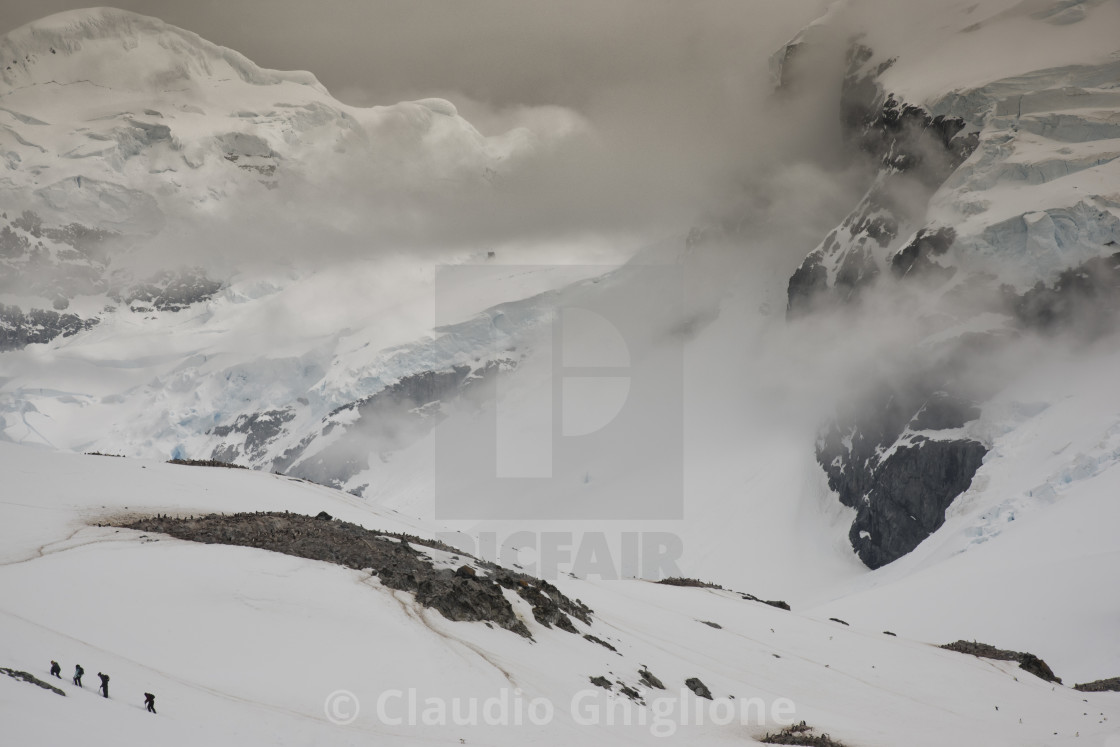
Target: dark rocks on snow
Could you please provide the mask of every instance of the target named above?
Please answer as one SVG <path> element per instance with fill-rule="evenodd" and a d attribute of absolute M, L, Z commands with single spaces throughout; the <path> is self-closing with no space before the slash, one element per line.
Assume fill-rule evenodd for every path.
<path fill-rule="evenodd" d="M 714 622 L 701 620 L 700 622 L 706 625 L 715 629 L 722 629 L 722 626 L 719 624 Z"/>
<path fill-rule="evenodd" d="M 814 734 L 814 728 L 807 725 L 805 721 L 784 728 L 778 733 L 767 733 L 759 740 L 764 743 L 783 745 L 799 745 L 809 747 L 845 747 L 842 743 L 833 739 L 827 734 Z"/>
<path fill-rule="evenodd" d="M 596 676 L 594 677 L 589 677 L 590 683 L 598 687 L 608 690 L 612 690 L 612 684 L 605 676 Z"/>
<path fill-rule="evenodd" d="M 620 682 L 620 694 L 627 696 L 633 701 L 640 703 L 644 702 L 641 695 L 638 691 L 624 683 Z"/>
<path fill-rule="evenodd" d="M 531 604 L 536 620 L 576 633 L 569 616 L 591 624 L 591 610 L 578 600 L 569 599 L 548 582 L 484 563 L 491 574 L 488 578 L 436 567 L 430 558 L 412 545 L 452 552 L 456 550 L 442 543 L 401 534 L 372 531 L 348 522 L 330 521 L 288 512 L 218 515 L 187 519 L 155 517 L 120 525 L 124 528 L 168 534 L 176 538 L 205 543 L 252 547 L 359 569 L 371 569 L 385 587 L 414 593 L 417 602 L 440 612 L 447 619 L 461 621 L 489 621 L 525 637 L 532 637 L 524 622 L 519 619 L 501 589 L 511 589 Z"/>
<path fill-rule="evenodd" d="M 652 689 L 657 689 L 664 690 L 666 689 L 661 680 L 654 675 L 646 668 L 643 668 L 639 670 L 640 683 Z"/>
<path fill-rule="evenodd" d="M 214 460 L 231 461 L 242 454 L 252 461 L 265 458 L 267 448 L 280 435 L 284 432 L 284 426 L 297 416 L 293 408 L 279 409 L 256 413 L 239 415 L 233 423 L 212 428 L 209 433 L 220 438 L 227 438 L 235 434 L 245 434 L 243 446 L 231 444 L 223 444 L 215 448 L 212 454 Z"/>
<path fill-rule="evenodd" d="M 136 310 L 152 310 L 176 312 L 210 299 L 222 289 L 222 283 L 209 279 L 201 268 L 175 271 L 165 271 L 153 276 L 147 280 L 122 290 L 112 290 L 109 294 L 114 300 Z"/>
<path fill-rule="evenodd" d="M 25 313 L 18 307 L 0 304 L 0 352 L 22 349 L 28 345 L 46 343 L 58 337 L 68 337 L 96 326 L 98 319 L 83 319 L 72 313 L 61 314 L 54 310 L 32 309 Z"/>
<path fill-rule="evenodd" d="M 698 678 L 690 678 L 685 681 L 686 687 L 693 692 L 696 696 L 712 700 L 713 698 L 712 694 L 708 687 Z"/>
<path fill-rule="evenodd" d="M 944 523 L 944 512 L 956 497 L 968 489 L 988 450 L 980 442 L 939 431 L 957 430 L 981 414 L 972 398 L 949 390 L 966 366 L 965 361 L 982 362 L 989 348 L 996 349 L 991 341 L 978 335 L 976 339 L 965 338 L 896 374 L 869 384 L 864 392 L 850 398 L 823 431 L 817 443 L 817 459 L 842 503 L 858 511 L 848 536 L 861 561 L 876 569 L 911 551 Z"/>
<path fill-rule="evenodd" d="M 214 467 L 240 469 L 246 469 L 244 466 L 222 461 L 214 460 L 178 459 L 169 459 L 167 463 L 172 464 L 189 466 Z"/>
<path fill-rule="evenodd" d="M 591 634 L 583 634 L 584 639 L 604 647 L 613 652 L 617 653 L 617 649 L 609 643 Z"/>
<path fill-rule="evenodd" d="M 919 220 L 912 203 L 927 200 L 948 177 L 979 145 L 978 132 L 963 134 L 966 124 L 960 117 L 932 116 L 924 109 L 901 101 L 883 90 L 877 78 L 894 63 L 891 59 L 872 66 L 873 50 L 856 42 L 850 47 L 841 91 L 840 114 L 842 133 L 855 152 L 864 153 L 878 164 L 878 176 L 862 200 L 840 226 L 810 253 L 790 278 L 787 291 L 787 314 L 791 319 L 818 309 L 859 300 L 862 290 L 874 284 L 881 271 L 875 255 L 896 241 L 904 224 Z M 890 264 L 895 274 L 906 275 L 918 267 L 930 269 L 936 266 L 929 258 L 945 251 L 941 246 L 949 235 L 933 231 L 921 236 Z M 904 191 L 917 199 L 901 201 L 895 196 Z M 829 267 L 834 268 L 830 283 Z"/>
<path fill-rule="evenodd" d="M 832 616 L 829 620 L 843 625 L 847 626 L 850 624 L 845 621 L 841 619 L 833 617 Z"/>
<path fill-rule="evenodd" d="M 675 586 L 704 588 L 719 589 L 723 590 L 723 586 L 693 578 L 675 577 L 669 577 L 656 582 L 660 584 Z"/>
<path fill-rule="evenodd" d="M 1061 679 L 1055 675 L 1048 665 L 1040 658 L 1028 652 L 1020 652 L 1009 650 L 1002 650 L 988 644 L 959 640 L 953 643 L 943 644 L 940 648 L 989 659 L 1018 662 L 1021 669 L 1049 682 L 1062 683 Z"/>
<path fill-rule="evenodd" d="M 789 604 L 787 602 L 780 600 L 764 600 L 750 594 L 741 594 L 741 597 L 745 600 L 760 602 L 773 607 L 787 611 L 791 609 Z"/>
<path fill-rule="evenodd" d="M 914 238 L 908 245 L 897 252 L 891 259 L 891 271 L 897 278 L 916 277 L 933 278 L 944 281 L 950 279 L 956 272 L 955 268 L 943 266 L 935 262 L 932 258 L 945 255 L 957 237 L 955 230 L 949 227 L 925 228 L 918 231 Z"/>
<path fill-rule="evenodd" d="M 3 667 L 0 667 L 0 673 L 36 686 L 62 696 L 67 696 L 64 691 L 48 683 L 41 680 L 27 672 Z"/>
<path fill-rule="evenodd" d="M 1075 684 L 1074 689 L 1085 692 L 1094 692 L 1115 691 L 1120 692 L 1120 677 L 1103 679 L 1087 683 Z"/>

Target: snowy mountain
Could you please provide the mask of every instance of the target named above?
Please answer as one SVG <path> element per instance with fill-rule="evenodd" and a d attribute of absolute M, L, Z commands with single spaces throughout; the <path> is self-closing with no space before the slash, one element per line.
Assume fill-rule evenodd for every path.
<path fill-rule="evenodd" d="M 919 42 L 903 42 L 896 33 L 899 9 L 876 3 L 839 3 L 774 58 L 782 84 L 796 87 L 798 58 L 807 47 L 856 28 L 867 31 L 848 43 L 840 106 L 846 137 L 879 164 L 871 185 L 855 210 L 810 253 L 788 282 L 788 307 L 791 317 L 836 304 L 852 304 L 873 291 L 899 294 L 921 320 L 909 331 L 919 348 L 918 359 L 874 383 L 826 429 L 816 452 L 842 502 L 860 512 L 850 531 L 851 542 L 867 565 L 876 568 L 906 554 L 942 525 L 947 507 L 968 488 L 991 444 L 961 431 L 982 416 L 978 406 L 1005 382 L 981 380 L 977 371 L 994 369 L 1024 335 L 1060 330 L 1095 337 L 1106 327 L 1120 290 L 1120 202 L 1116 200 L 1118 131 L 1117 65 L 1115 41 L 1103 30 L 1120 24 L 1116 3 L 987 3 L 966 6 L 927 6 L 906 23 L 931 29 Z"/>
<path fill-rule="evenodd" d="M 525 169 L 560 168 L 565 138 L 590 125 L 484 136 L 442 98 L 360 109 L 339 102 L 309 73 L 264 70 L 241 55 L 156 19 L 104 7 L 54 15 L 0 36 L 0 512 L 0 665 L 44 679 L 49 658 L 112 669 L 116 694 L 108 706 L 60 682 L 67 698 L 0 676 L 0 713 L 21 742 L 62 741 L 97 730 L 165 743 L 420 741 L 496 744 L 659 741 L 651 727 L 583 726 L 567 707 L 577 695 L 652 719 L 659 697 L 678 698 L 666 722 L 696 744 L 756 740 L 785 726 L 769 715 L 746 724 L 682 724 L 681 712 L 726 698 L 790 699 L 800 720 L 848 745 L 1113 743 L 1120 711 L 1113 693 L 1079 693 L 1069 686 L 1120 675 L 1115 639 L 1120 550 L 1115 534 L 1120 433 L 1116 317 L 1120 307 L 1120 2 L 1062 0 L 919 3 L 842 0 L 772 55 L 774 118 L 826 115 L 839 147 L 805 181 L 834 180 L 848 215 L 805 247 L 780 228 L 770 201 L 731 199 L 663 241 L 473 239 L 475 213 L 516 198 Z M 374 713 L 377 696 L 394 688 L 447 700 L 515 692 L 557 708 L 547 727 L 500 728 L 392 724 Z M 388 542 L 405 561 L 292 550 L 321 533 L 376 550 Z M 961 639 L 1012 650 L 1013 660 L 978 658 L 936 647 Z M 579 441 L 629 402 L 645 402 L 624 430 Z M 184 528 L 174 517 L 288 511 L 302 518 L 214 518 Z M 351 724 L 327 702 L 335 690 L 355 694 L 363 708 Z M 542 431 L 554 446 L 547 480 L 532 480 Z M 160 719 L 131 711 L 146 688 L 159 693 Z M 1047 682 L 1017 666 L 1038 656 L 1065 682 Z M 624 331 L 620 340 L 571 310 L 592 310 Z M 167 459 L 225 462 L 254 471 L 165 465 Z M 489 461 L 518 473 L 499 490 Z M 654 584 L 668 575 L 703 580 L 699 586 Z M 797 163 L 774 179 L 805 179 Z M 568 350 L 595 352 L 573 364 Z"/>

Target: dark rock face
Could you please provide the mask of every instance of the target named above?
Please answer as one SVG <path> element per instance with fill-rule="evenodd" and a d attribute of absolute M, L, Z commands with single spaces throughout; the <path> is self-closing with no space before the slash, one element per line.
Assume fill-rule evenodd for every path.
<path fill-rule="evenodd" d="M 848 536 L 860 559 L 870 568 L 878 568 L 910 552 L 944 523 L 945 511 L 956 497 L 967 490 L 988 449 L 976 440 L 939 434 L 959 428 L 980 415 L 979 409 L 964 397 L 935 388 L 952 380 L 953 364 L 937 368 L 923 371 L 892 385 L 883 381 L 852 401 L 824 431 L 817 445 L 817 460 L 826 473 L 830 488 L 837 493 L 841 503 L 858 511 Z"/>
<path fill-rule="evenodd" d="M 1087 683 L 1075 684 L 1074 689 L 1084 692 L 1098 692 L 1113 691 L 1120 692 L 1120 677 L 1103 679 Z"/>
<path fill-rule="evenodd" d="M 178 312 L 194 304 L 209 300 L 222 288 L 222 283 L 208 279 L 201 269 L 193 270 L 165 271 L 154 276 L 146 281 L 122 291 L 113 291 L 110 295 L 117 301 L 135 310 L 152 310 Z"/>
<path fill-rule="evenodd" d="M 588 641 L 602 646 L 613 652 L 617 653 L 617 649 L 609 643 L 591 634 L 584 634 L 583 638 Z"/>
<path fill-rule="evenodd" d="M 109 279 L 109 257 L 111 248 L 124 241 L 118 234 L 73 223 L 63 226 L 47 226 L 34 211 L 26 211 L 12 220 L 0 213 L 0 292 L 13 291 L 50 298 L 53 310 L 33 309 L 26 311 L 14 306 L 0 306 L 0 352 L 21 349 L 29 344 L 43 343 L 90 329 L 100 321 L 97 317 L 83 319 L 74 314 L 64 313 L 73 297 L 106 293 L 117 302 L 135 303 L 142 308 L 177 311 L 192 303 L 211 297 L 222 286 L 196 271 L 162 274 L 147 282 L 122 291 L 112 289 Z"/>
<path fill-rule="evenodd" d="M 235 433 L 245 434 L 244 444 L 240 447 L 232 444 L 215 448 L 212 455 L 213 460 L 232 461 L 243 454 L 250 460 L 257 460 L 264 456 L 267 448 L 283 431 L 284 425 L 295 418 L 295 411 L 291 408 L 280 410 L 273 410 L 247 415 L 239 415 L 233 424 L 214 427 L 209 433 L 225 439 Z"/>
<path fill-rule="evenodd" d="M 790 278 L 787 290 L 787 315 L 791 318 L 834 305 L 851 303 L 859 299 L 861 291 L 875 283 L 881 272 L 880 265 L 905 226 L 921 216 L 913 215 L 915 203 L 924 204 L 944 181 L 979 145 L 978 133 L 963 134 L 965 120 L 956 117 L 932 116 L 922 108 L 905 103 L 882 91 L 877 78 L 892 64 L 889 60 L 871 67 L 872 50 L 856 43 L 850 48 L 841 96 L 840 115 L 844 136 L 855 151 L 865 154 L 877 165 L 878 173 L 866 195 L 842 223 L 803 262 Z M 901 251 L 905 256 L 890 261 L 893 273 L 905 275 L 915 268 L 932 269 L 929 257 L 945 251 L 953 238 L 942 248 L 946 236 L 931 230 Z M 899 198 L 900 193 L 909 195 L 905 201 Z"/>
<path fill-rule="evenodd" d="M 21 349 L 30 344 L 46 343 L 58 337 L 68 337 L 96 326 L 98 319 L 83 319 L 73 314 L 61 314 L 52 310 L 33 309 L 25 314 L 17 307 L 0 304 L 0 352 Z"/>
<path fill-rule="evenodd" d="M 605 676 L 601 676 L 589 677 L 590 683 L 594 685 L 608 690 L 612 690 L 612 684 Z"/>
<path fill-rule="evenodd" d="M 955 268 L 944 267 L 936 263 L 933 259 L 946 253 L 956 238 L 956 233 L 952 228 L 943 227 L 938 229 L 926 228 L 919 230 L 912 241 L 905 247 L 897 252 L 891 259 L 891 272 L 898 278 L 921 276 L 928 277 L 933 276 L 941 280 L 948 280 L 956 273 Z"/>
<path fill-rule="evenodd" d="M 878 568 L 910 552 L 944 523 L 945 511 L 955 498 L 968 488 L 987 451 L 982 444 L 969 440 L 939 441 L 928 440 L 914 446 L 898 448 L 896 452 L 879 466 L 873 476 L 875 487 L 867 496 L 867 506 L 874 505 L 874 510 L 861 510 L 851 528 L 849 538 L 863 562 L 870 568 Z"/>
<path fill-rule="evenodd" d="M 546 581 L 483 563 L 490 576 L 461 574 L 449 568 L 436 568 L 430 557 L 413 546 L 427 547 L 452 552 L 454 548 L 414 537 L 368 530 L 350 523 L 286 513 L 261 513 L 253 514 L 213 515 L 187 519 L 163 517 L 144 518 L 121 527 L 148 532 L 158 532 L 189 541 L 252 547 L 305 558 L 330 562 L 360 570 L 371 568 L 384 586 L 413 593 L 418 603 L 437 610 L 447 619 L 459 621 L 488 621 L 525 637 L 532 637 L 502 592 L 502 588 L 511 589 L 532 604 L 535 618 L 544 624 L 576 632 L 570 616 L 591 625 L 591 610 L 577 600 L 571 600 Z"/>
<path fill-rule="evenodd" d="M 693 692 L 696 696 L 712 700 L 713 698 L 712 694 L 708 687 L 698 678 L 690 678 L 685 681 L 686 687 Z"/>
<path fill-rule="evenodd" d="M 50 684 L 39 679 L 27 672 L 3 667 L 0 667 L 0 673 L 17 680 L 23 681 L 62 696 L 67 696 L 64 691 Z"/>
<path fill-rule="evenodd" d="M 945 649 L 989 659 L 1018 662 L 1021 669 L 1049 682 L 1055 682 L 1061 684 L 1061 679 L 1056 677 L 1048 665 L 1040 658 L 1030 653 L 1007 650 L 1002 650 L 988 644 L 960 640 L 939 647 Z"/>

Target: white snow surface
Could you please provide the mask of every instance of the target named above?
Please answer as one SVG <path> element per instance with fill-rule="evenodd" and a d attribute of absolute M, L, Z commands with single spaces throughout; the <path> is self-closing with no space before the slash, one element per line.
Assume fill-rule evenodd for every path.
<path fill-rule="evenodd" d="M 321 424 L 324 414 L 410 374 L 532 350 L 556 300 L 619 284 L 631 248 L 576 241 L 516 254 L 529 268 L 464 255 L 451 261 L 485 267 L 434 315 L 434 270 L 411 256 L 360 258 L 310 271 L 278 267 L 235 276 L 219 296 L 178 313 L 111 310 L 89 331 L 0 356 L 0 664 L 42 676 L 50 659 L 85 665 L 90 692 L 99 668 L 113 676 L 109 703 L 63 683 L 67 699 L 0 676 L 0 724 L 13 743 L 62 743 L 111 734 L 116 742 L 326 744 L 359 742 L 509 744 L 658 742 L 649 728 L 584 727 L 566 714 L 573 695 L 600 673 L 638 688 L 637 668 L 647 665 L 675 694 L 687 677 L 699 677 L 719 696 L 793 699 L 797 716 L 850 745 L 1035 745 L 1120 743 L 1116 694 L 1083 694 L 1038 680 L 1009 664 L 974 659 L 931 646 L 961 638 L 1037 653 L 1069 684 L 1120 675 L 1115 629 L 1120 616 L 1120 400 L 1114 339 L 1090 349 L 1041 349 L 967 431 L 991 449 L 970 490 L 950 508 L 945 526 L 907 557 L 874 572 L 859 564 L 846 538 L 852 515 L 829 491 L 811 450 L 818 422 L 818 364 L 758 302 L 781 295 L 764 266 L 727 280 L 724 295 L 694 299 L 700 320 L 684 339 L 684 517 L 667 521 L 440 522 L 435 519 L 433 436 L 372 461 L 344 487 L 367 485 L 363 498 L 269 474 L 166 465 L 168 456 L 206 457 L 215 443 L 210 427 L 299 401 L 289 440 L 271 445 L 273 456 Z M 289 179 L 315 184 L 338 164 L 364 160 L 384 181 L 406 185 L 444 180 L 476 184 L 535 145 L 527 131 L 485 139 L 441 99 L 359 110 L 336 102 L 308 73 L 278 73 L 152 18 L 102 8 L 53 16 L 4 36 L 0 77 L 0 191 L 6 205 L 132 233 L 156 232 L 167 219 L 224 210 Z M 878 58 L 899 57 L 883 78 L 885 87 L 938 113 L 959 113 L 981 132 L 981 147 L 933 199 L 928 221 L 958 226 L 958 263 L 1021 286 L 1102 252 L 1120 217 L 1115 69 L 1117 3 L 982 1 L 923 5 L 921 39 L 867 22 Z M 474 623 L 451 623 L 359 572 L 256 550 L 192 544 L 97 526 L 113 515 L 245 510 L 321 511 L 373 528 L 432 535 L 443 531 L 601 533 L 670 532 L 682 539 L 681 573 L 794 605 L 789 613 L 715 590 L 670 588 L 639 580 L 559 579 L 556 584 L 597 611 L 589 632 L 617 646 L 619 654 L 525 618 L 536 642 Z M 555 704 L 558 714 L 549 728 L 389 726 L 375 717 L 380 692 L 411 687 L 428 696 L 490 697 L 514 687 Z M 688 743 L 743 742 L 776 725 L 681 727 Z M 641 495 L 641 475 L 598 463 L 588 487 Z M 336 689 L 355 692 L 363 710 L 350 727 L 330 724 L 322 703 Z M 673 239 L 652 258 L 689 274 L 705 259 Z M 942 337 L 1001 326 L 1002 316 L 957 319 Z M 505 393 L 513 403 L 542 384 L 520 370 Z M 156 692 L 158 717 L 142 712 L 142 692 Z M 72 299 L 75 310 L 105 306 L 100 296 Z M 128 459 L 82 456 L 88 450 L 128 454 Z"/>
<path fill-rule="evenodd" d="M 467 744 L 660 743 L 650 715 L 654 706 L 626 706 L 647 712 L 647 726 L 582 725 L 571 715 L 570 704 L 618 702 L 618 681 L 634 686 L 651 705 L 660 696 L 696 709 L 699 698 L 679 691 L 687 677 L 699 677 L 718 698 L 791 699 L 793 714 L 851 745 L 1043 745 L 1103 743 L 1116 736 L 1120 707 L 1112 693 L 1085 694 L 1043 682 L 1011 665 L 940 650 L 919 638 L 882 634 L 888 608 L 863 603 L 849 628 L 814 614 L 778 610 L 725 591 L 661 586 L 641 581 L 593 582 L 563 579 L 557 585 L 596 610 L 589 632 L 613 644 L 618 654 L 564 631 L 545 629 L 527 616 L 534 641 L 477 623 L 451 622 L 416 605 L 410 594 L 389 591 L 362 572 L 259 550 L 193 543 L 96 525 L 110 519 L 140 514 L 252 510 L 325 511 L 368 527 L 426 533 L 424 527 L 372 509 L 350 496 L 274 475 L 52 452 L 41 448 L 0 444 L 5 479 L 0 521 L 0 663 L 48 680 L 47 664 L 56 658 L 68 676 L 76 662 L 86 668 L 85 690 L 57 680 L 66 698 L 7 678 L 0 679 L 0 709 L 7 738 L 19 743 L 61 743 L 73 740 L 153 741 L 162 744 L 347 744 L 374 739 L 405 745 L 464 740 Z M 431 725 L 391 725 L 378 714 L 377 700 L 385 691 L 416 689 L 420 714 L 433 699 L 504 697 L 548 700 L 555 713 L 546 726 Z M 741 743 L 778 727 L 775 723 L 681 725 L 680 707 L 657 722 L 691 744 Z M 354 693 L 362 708 L 349 726 L 331 724 L 323 702 L 338 689 Z M 1034 548 L 1027 546 L 971 566 L 1005 569 Z M 647 667 L 670 688 L 659 692 L 637 683 L 640 667 Z M 383 716 L 407 718 L 407 695 L 385 701 Z M 93 692 L 99 670 L 111 674 L 109 701 Z M 611 696 L 589 685 L 588 677 L 603 674 L 613 683 Z M 158 715 L 143 712 L 143 692 L 155 692 Z"/>

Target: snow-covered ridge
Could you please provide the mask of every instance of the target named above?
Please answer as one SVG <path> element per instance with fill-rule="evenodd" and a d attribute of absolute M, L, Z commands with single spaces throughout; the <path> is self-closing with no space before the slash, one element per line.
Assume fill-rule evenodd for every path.
<path fill-rule="evenodd" d="M 151 93 L 183 92 L 206 78 L 221 80 L 235 77 L 252 85 L 276 85 L 285 81 L 308 86 L 323 94 L 328 93 L 311 73 L 303 71 L 283 72 L 263 69 L 238 52 L 209 42 L 196 34 L 168 24 L 156 18 L 108 7 L 60 12 L 27 24 L 0 37 L 0 96 L 22 87 L 47 84 L 61 86 L 80 83 L 112 89 Z"/>
<path fill-rule="evenodd" d="M 931 646 L 948 640 L 909 635 L 895 605 L 854 595 L 824 610 L 777 609 L 729 590 L 670 586 L 638 581 L 556 580 L 556 588 L 595 609 L 589 622 L 572 618 L 573 632 L 540 622 L 531 605 L 508 589 L 501 592 L 534 641 L 479 622 L 450 620 L 364 571 L 259 549 L 184 541 L 153 531 L 118 529 L 107 524 L 149 516 L 268 511 L 327 514 L 370 529 L 429 537 L 434 527 L 377 511 L 352 496 L 275 475 L 58 453 L 0 443 L 0 466 L 10 487 L 28 499 L 0 501 L 0 662 L 44 679 L 50 659 L 113 677 L 108 700 L 53 678 L 66 697 L 0 677 L 0 712 L 8 737 L 26 743 L 112 739 L 175 745 L 224 742 L 232 732 L 248 743 L 346 744 L 364 741 L 517 745 L 529 743 L 664 744 L 670 734 L 691 744 L 738 744 L 778 730 L 772 704 L 788 698 L 786 718 L 801 719 L 847 744 L 972 745 L 1015 747 L 1025 744 L 1076 745 L 1110 739 L 1120 712 L 1114 693 L 1081 693 L 1068 685 L 1095 676 L 1102 663 L 1085 637 L 1070 642 L 1086 666 L 1073 671 L 1035 648 L 1067 683 L 1060 686 L 1026 673 L 1013 663 L 985 660 Z M 549 702 L 553 713 L 544 727 L 501 728 L 478 715 L 473 723 L 420 716 L 434 699 L 486 700 L 503 694 Z M 1021 546 L 970 567 L 982 577 L 1005 576 L 1035 549 Z M 351 722 L 341 726 L 323 702 L 341 690 L 360 703 Z M 470 559 L 412 545 L 449 571 Z M 952 590 L 939 589 L 910 613 L 953 603 Z M 755 699 L 746 723 L 711 716 Z M 414 723 L 392 723 L 384 716 L 407 718 L 408 691 L 419 701 Z M 1092 611 L 1111 597 L 1101 593 L 1080 598 L 1078 610 Z M 998 646 L 1027 648 L 1011 635 L 1014 623 L 992 639 Z M 143 692 L 156 693 L 158 716 L 143 712 Z M 616 719 L 569 708 L 575 698 Z M 698 679 L 713 700 L 685 685 Z M 1082 570 L 1093 560 L 1064 554 Z"/>
<path fill-rule="evenodd" d="M 150 234 L 179 219 L 189 222 L 212 214 L 236 214 L 246 200 L 266 201 L 266 191 L 284 187 L 302 195 L 327 182 L 391 185 L 399 192 L 465 185 L 486 189 L 489 179 L 538 146 L 537 137 L 522 128 L 494 137 L 483 137 L 447 100 L 432 99 L 366 108 L 348 106 L 334 99 L 311 73 L 265 70 L 236 52 L 154 18 L 108 8 L 63 12 L 0 36 L 0 183 L 0 193 L 8 212 L 32 209 L 49 223 L 76 221 L 121 232 Z"/>

